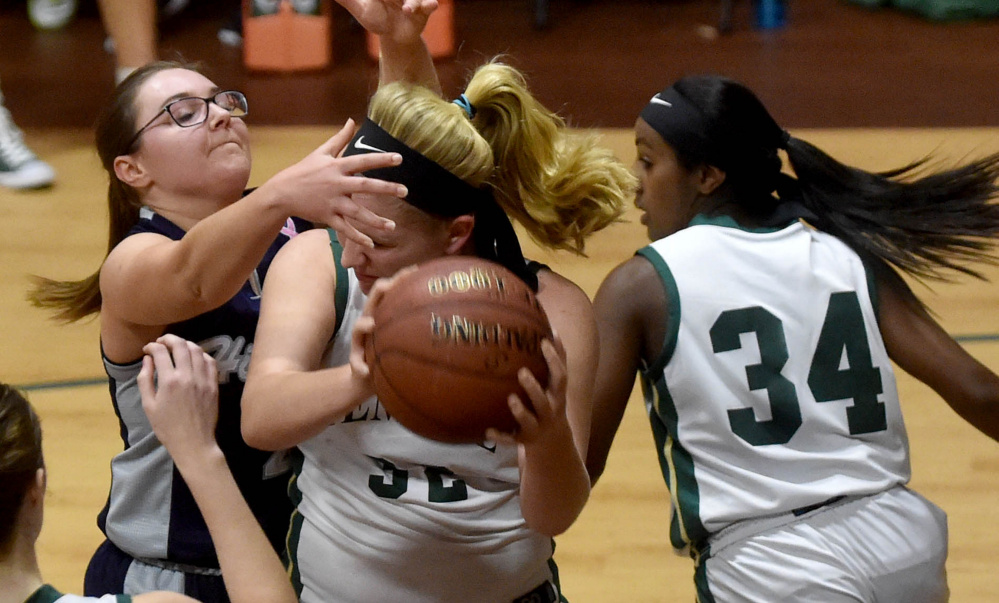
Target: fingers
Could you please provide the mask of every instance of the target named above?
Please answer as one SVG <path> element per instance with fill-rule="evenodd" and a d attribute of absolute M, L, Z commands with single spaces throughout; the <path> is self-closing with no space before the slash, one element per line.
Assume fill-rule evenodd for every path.
<path fill-rule="evenodd" d="M 328 154 L 334 157 L 339 155 L 354 135 L 356 128 L 354 120 L 349 118 L 341 129 L 318 148 L 317 152 Z"/>
<path fill-rule="evenodd" d="M 526 368 L 521 368 L 518 372 L 518 380 L 531 401 L 534 409 L 534 414 L 546 421 L 552 415 L 551 402 L 549 395 L 541 385 L 533 373 Z M 518 397 L 517 401 L 520 406 L 524 406 Z"/>
<path fill-rule="evenodd" d="M 517 439 L 513 434 L 500 431 L 494 428 L 487 428 L 485 435 L 486 440 L 498 444 L 510 446 L 518 444 Z"/>
<path fill-rule="evenodd" d="M 402 164 L 402 157 L 399 153 L 389 152 L 372 152 L 342 157 L 338 158 L 339 163 L 345 172 L 353 174 L 370 170 L 395 166 Z"/>
<path fill-rule="evenodd" d="M 366 379 L 371 373 L 366 357 L 366 347 L 368 339 L 373 331 L 375 324 L 375 320 L 369 315 L 367 306 L 363 315 L 355 322 L 354 329 L 352 333 L 352 345 L 349 357 L 349 361 L 353 374 Z"/>
<path fill-rule="evenodd" d="M 179 379 L 183 381 L 191 381 L 205 395 L 213 396 L 217 394 L 218 382 L 216 361 L 197 344 L 172 334 L 166 334 L 145 345 L 142 350 L 146 355 L 143 361 L 143 370 L 145 370 L 148 361 L 150 372 L 148 379 L 152 388 L 152 373 L 155 372 L 161 386 L 168 383 L 175 387 Z M 147 392 L 152 396 L 153 388 Z"/>
<path fill-rule="evenodd" d="M 418 10 L 426 15 L 429 15 L 438 8 L 439 4 L 438 0 L 424 0 L 419 3 L 419 8 Z"/>
<path fill-rule="evenodd" d="M 142 366 L 137 378 L 137 384 L 139 389 L 142 402 L 145 408 L 155 400 L 154 375 L 154 364 L 151 356 L 147 355 L 142 358 Z"/>
<path fill-rule="evenodd" d="M 329 226 L 336 231 L 338 240 L 343 244 L 347 242 L 348 240 L 363 247 L 370 249 L 374 247 L 374 242 L 370 236 L 362 232 L 355 227 L 338 214 L 334 214 L 332 218 L 329 222 Z M 394 222 L 386 220 L 394 228 Z"/>
<path fill-rule="evenodd" d="M 413 14 L 419 12 L 429 15 L 439 6 L 437 0 L 403 0 L 401 4 L 402 11 L 407 14 Z"/>
<path fill-rule="evenodd" d="M 383 298 L 402 278 L 418 269 L 418 265 L 411 265 L 398 270 L 395 274 L 390 277 L 377 279 L 368 295 L 368 300 L 365 309 L 365 314 L 370 314 Z"/>
<path fill-rule="evenodd" d="M 516 436 L 519 441 L 526 442 L 533 441 L 538 435 L 540 427 L 539 417 L 529 410 L 517 394 L 512 394 L 507 398 L 508 406 L 512 414 L 518 423 L 519 428 Z M 535 401 L 535 410 L 539 405 Z"/>
<path fill-rule="evenodd" d="M 162 382 L 166 376 L 171 375 L 175 372 L 175 365 L 169 348 L 162 341 L 162 337 L 155 342 L 150 342 L 143 347 L 143 352 L 151 359 L 152 367 Z"/>
<path fill-rule="evenodd" d="M 214 358 L 205 352 L 201 352 L 204 358 L 203 375 L 205 383 L 209 384 L 214 393 L 217 397 L 218 385 L 218 371 L 217 364 Z"/>

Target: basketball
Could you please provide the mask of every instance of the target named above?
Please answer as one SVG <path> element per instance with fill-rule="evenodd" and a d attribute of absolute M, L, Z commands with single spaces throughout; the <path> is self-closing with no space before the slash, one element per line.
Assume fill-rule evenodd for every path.
<path fill-rule="evenodd" d="M 542 340 L 553 336 L 546 316 L 529 285 L 504 267 L 493 262 L 471 256 L 451 256 L 426 262 L 410 273 L 402 276 L 374 310 L 375 327 L 365 346 L 365 358 L 372 371 L 376 393 L 388 414 L 412 431 L 427 438 L 450 443 L 482 443 L 487 427 L 513 433 L 518 425 L 507 405 L 508 394 L 517 393 L 530 408 L 530 401 L 516 378 L 520 367 L 527 367 L 544 387 L 548 381 L 548 368 L 541 349 Z"/>

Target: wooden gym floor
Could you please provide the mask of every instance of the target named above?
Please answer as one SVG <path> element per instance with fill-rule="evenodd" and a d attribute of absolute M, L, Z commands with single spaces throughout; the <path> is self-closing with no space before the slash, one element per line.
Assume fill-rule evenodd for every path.
<path fill-rule="evenodd" d="M 718 15 L 713 2 L 555 2 L 550 31 L 531 30 L 529 6 L 519 0 L 461 0 L 458 5 L 460 31 L 468 32 L 459 60 L 441 65 L 449 92 L 477 59 L 507 49 L 546 102 L 586 127 L 600 127 L 606 144 L 630 164 L 634 155 L 630 124 L 648 96 L 682 72 L 714 70 L 729 73 L 756 88 L 784 124 L 843 161 L 870 169 L 885 169 L 932 153 L 949 161 L 998 150 L 999 22 L 938 25 L 889 11 L 873 12 L 829 0 L 802 0 L 792 6 L 790 27 L 775 34 L 751 31 L 747 4 L 736 4 L 741 30 L 709 43 L 691 32 Z M 101 537 L 94 520 L 108 493 L 108 460 L 121 446 L 99 359 L 96 321 L 61 327 L 24 302 L 29 274 L 78 279 L 95 269 L 103 257 L 105 241 L 104 179 L 93 149 L 89 125 L 111 82 L 109 59 L 100 52 L 101 32 L 92 9 L 84 3 L 77 21 L 61 32 L 35 33 L 24 18 L 23 3 L 0 0 L 0 78 L 9 105 L 32 147 L 55 167 L 60 179 L 52 189 L 25 194 L 0 189 L 0 218 L 7 232 L 0 243 L 0 380 L 24 386 L 43 417 L 50 488 L 40 551 L 43 574 L 61 590 L 80 591 L 84 567 Z M 644 411 L 636 391 L 612 451 L 607 470 L 578 522 L 556 542 L 564 592 L 573 603 L 692 601 L 691 561 L 672 554 L 667 544 L 668 498 L 659 472 Z M 899 373 L 899 386 L 912 447 L 913 487 L 945 509 L 950 521 L 949 577 L 954 601 L 999 601 L 994 568 L 999 561 L 999 446 L 963 422 L 928 388 Z M 374 68 L 361 53 L 358 33 L 344 24 L 347 40 L 337 44 L 338 63 L 322 74 L 270 76 L 244 73 L 237 58 L 214 40 L 220 12 L 195 6 L 164 34 L 164 47 L 216 64 L 215 79 L 250 93 L 255 166 L 250 184 L 258 183 L 319 145 L 344 117 L 363 115 L 364 99 L 374 82 Z M 999 371 L 999 286 L 961 278 L 952 284 L 916 287 L 947 328 L 987 365 Z M 592 294 L 607 271 L 645 242 L 645 233 L 631 212 L 627 221 L 596 235 L 588 245 L 589 258 L 545 254 L 528 245 L 528 253 L 567 274 Z"/>

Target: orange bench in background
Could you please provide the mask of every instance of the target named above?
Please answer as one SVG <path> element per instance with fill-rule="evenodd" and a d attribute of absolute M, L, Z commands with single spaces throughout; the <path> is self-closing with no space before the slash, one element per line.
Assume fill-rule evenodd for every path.
<path fill-rule="evenodd" d="M 243 58 L 245 66 L 251 70 L 284 72 L 323 69 L 332 64 L 332 0 L 243 0 Z M 430 17 L 423 35 L 433 58 L 445 58 L 453 56 L 456 49 L 454 30 L 454 0 L 439 0 L 439 7 Z M 379 37 L 366 33 L 366 45 L 369 56 L 377 61 L 379 55 Z"/>

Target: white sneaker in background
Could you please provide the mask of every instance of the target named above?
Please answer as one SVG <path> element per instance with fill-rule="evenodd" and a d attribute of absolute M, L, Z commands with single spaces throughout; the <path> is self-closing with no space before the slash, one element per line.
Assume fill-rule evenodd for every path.
<path fill-rule="evenodd" d="M 16 189 L 40 188 L 50 186 L 55 178 L 55 172 L 50 165 L 38 159 L 34 154 L 24 143 L 22 133 L 13 122 L 10 113 L 4 106 L 0 104 L 0 186 Z"/>
<path fill-rule="evenodd" d="M 77 0 L 28 0 L 27 5 L 29 20 L 38 30 L 54 30 L 64 28 L 74 17 L 77 10 Z"/>

